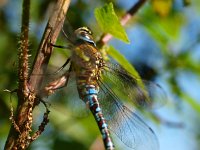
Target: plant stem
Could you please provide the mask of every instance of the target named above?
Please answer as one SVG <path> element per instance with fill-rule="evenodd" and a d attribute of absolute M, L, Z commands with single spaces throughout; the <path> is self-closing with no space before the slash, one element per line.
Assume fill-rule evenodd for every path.
<path fill-rule="evenodd" d="M 18 67 L 18 81 L 19 81 L 17 93 L 18 93 L 18 99 L 17 114 L 14 120 L 13 111 L 11 107 L 11 119 L 13 124 L 12 124 L 6 143 L 4 149 L 8 150 L 13 149 L 19 147 L 24 147 L 24 140 L 27 136 L 27 131 L 28 133 L 30 129 L 25 128 L 24 125 L 28 125 L 27 127 L 32 124 L 27 124 L 25 123 L 28 116 L 26 115 L 28 110 L 26 106 L 27 106 L 27 96 L 29 92 L 27 84 L 28 74 L 28 46 L 29 42 L 28 38 L 29 34 L 29 25 L 30 5 L 30 0 L 25 0 L 23 1 L 22 12 L 22 22 L 20 40 L 20 44 L 18 56 L 19 60 Z M 24 139 L 18 136 L 21 134 Z M 23 141 L 19 142 L 19 139 Z"/>
<path fill-rule="evenodd" d="M 42 40 L 41 39 L 40 45 L 38 49 L 37 54 L 35 58 L 33 67 L 29 82 L 29 87 L 31 91 L 33 91 L 37 89 L 39 89 L 41 81 L 42 81 L 42 76 L 34 76 L 40 74 L 44 74 L 46 70 L 47 66 L 48 63 L 52 52 L 52 48 L 54 48 L 49 44 L 54 44 L 59 34 L 65 19 L 65 16 L 69 6 L 70 2 L 70 0 L 58 0 L 58 1 L 54 9 L 54 12 L 50 18 L 45 29 Z"/>

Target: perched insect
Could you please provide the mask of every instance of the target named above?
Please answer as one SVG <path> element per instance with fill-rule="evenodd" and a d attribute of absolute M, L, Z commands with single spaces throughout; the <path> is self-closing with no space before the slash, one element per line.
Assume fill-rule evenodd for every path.
<path fill-rule="evenodd" d="M 86 27 L 82 27 L 75 30 L 73 40 L 69 40 L 71 48 L 72 55 L 60 69 L 63 69 L 66 65 L 70 64 L 69 68 L 62 77 L 48 84 L 45 88 L 45 92 L 55 92 L 56 89 L 60 88 L 64 85 L 67 85 L 68 79 L 73 75 L 75 76 L 76 84 L 80 99 L 90 106 L 89 107 L 96 121 L 102 136 L 105 147 L 108 150 L 113 150 L 115 147 L 112 139 L 110 135 L 110 130 L 118 136 L 128 147 L 139 150 L 156 150 L 160 148 L 156 136 L 151 128 L 138 116 L 137 111 L 141 109 L 152 105 L 154 99 L 161 101 L 165 98 L 163 90 L 156 84 L 151 82 L 136 78 L 122 68 L 118 65 L 115 65 L 105 61 L 104 60 L 93 39 L 91 30 Z M 126 107 L 122 102 L 129 104 L 133 104 L 131 109 Z M 56 47 L 63 47 L 54 45 Z"/>

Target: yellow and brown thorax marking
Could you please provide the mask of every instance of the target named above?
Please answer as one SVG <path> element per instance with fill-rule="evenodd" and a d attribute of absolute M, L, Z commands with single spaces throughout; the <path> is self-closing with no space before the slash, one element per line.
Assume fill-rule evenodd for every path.
<path fill-rule="evenodd" d="M 85 86 L 86 85 L 94 85 L 98 90 L 98 86 L 97 81 L 99 77 L 101 74 L 101 69 L 103 65 L 104 62 L 100 52 L 98 50 L 95 46 L 89 43 L 85 42 L 81 43 L 79 43 L 75 48 L 72 55 L 73 55 L 72 60 L 72 68 L 76 75 L 76 80 L 78 87 L 79 94 L 81 95 L 82 92 L 81 91 Z"/>

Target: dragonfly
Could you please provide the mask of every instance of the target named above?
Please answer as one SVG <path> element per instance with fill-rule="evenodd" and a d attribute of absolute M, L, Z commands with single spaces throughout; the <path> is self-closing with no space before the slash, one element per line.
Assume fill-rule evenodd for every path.
<path fill-rule="evenodd" d="M 69 67 L 62 76 L 46 85 L 44 89 L 46 93 L 52 93 L 68 84 L 69 79 L 73 76 L 75 80 L 79 97 L 89 108 L 92 114 L 95 119 L 102 137 L 104 145 L 106 150 L 114 150 L 115 146 L 110 133 L 114 133 L 126 146 L 136 150 L 159 150 L 159 145 L 158 140 L 154 132 L 143 120 L 138 113 L 139 111 L 154 105 L 154 100 L 162 101 L 165 97 L 163 90 L 160 86 L 152 82 L 143 80 L 135 77 L 120 66 L 104 60 L 100 51 L 97 47 L 92 35 L 92 31 L 87 27 L 80 27 L 73 32 L 73 39 L 68 38 L 69 45 L 71 51 L 71 55 L 64 64 L 57 72 L 58 72 L 68 65 Z M 53 47 L 66 48 L 65 46 L 52 45 Z"/>

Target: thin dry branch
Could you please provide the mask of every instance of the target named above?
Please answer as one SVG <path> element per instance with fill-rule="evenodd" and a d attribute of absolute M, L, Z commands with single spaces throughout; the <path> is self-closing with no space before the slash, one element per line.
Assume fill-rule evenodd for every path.
<path fill-rule="evenodd" d="M 54 44 L 59 34 L 65 19 L 66 13 L 68 9 L 70 2 L 70 0 L 58 0 L 58 1 L 52 15 L 49 20 L 45 29 L 45 31 L 39 47 L 38 50 L 38 52 L 35 58 L 33 69 L 31 74 L 35 74 L 32 76 L 30 76 L 29 85 L 29 89 L 32 91 L 39 88 L 42 78 L 42 76 L 33 76 L 36 74 L 44 74 L 46 70 L 52 51 L 52 46 L 48 46 L 51 44 L 49 43 Z"/>

